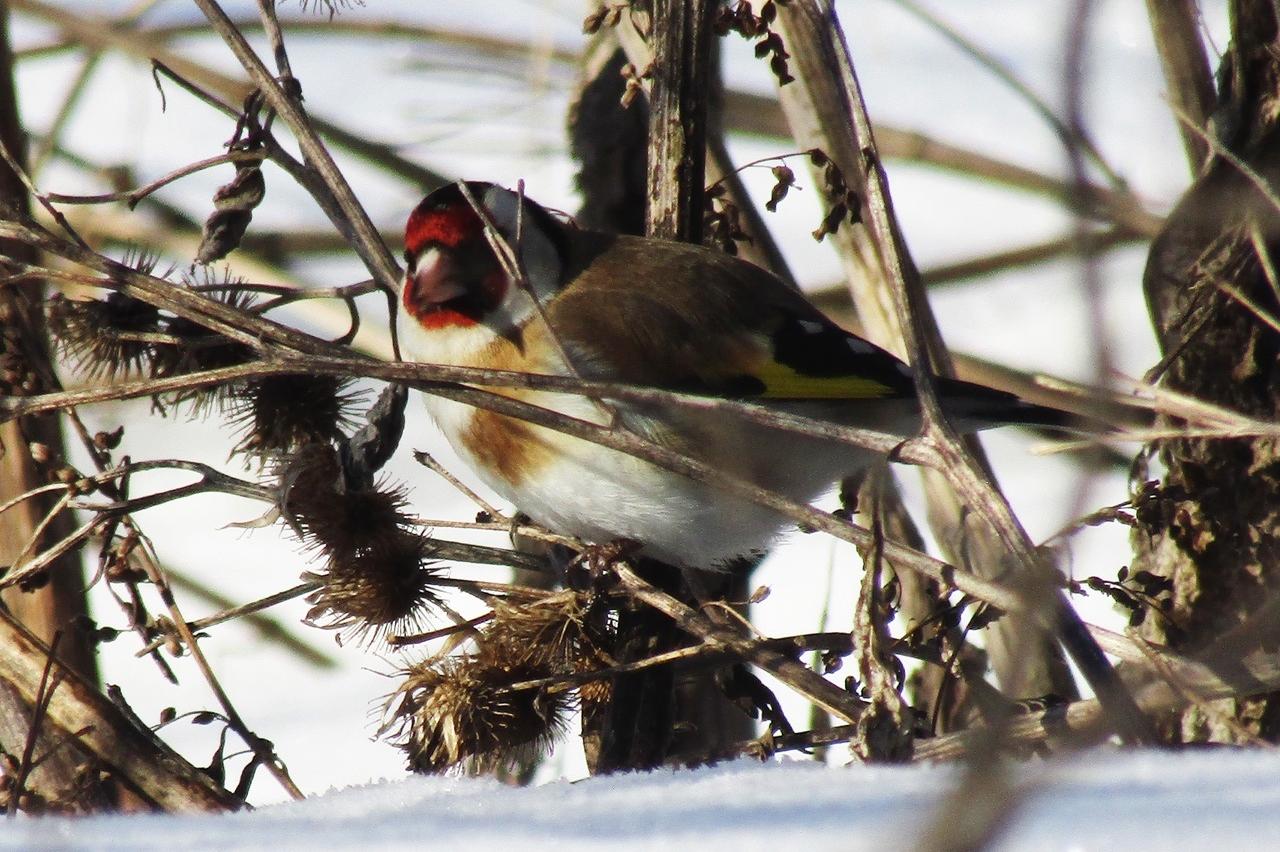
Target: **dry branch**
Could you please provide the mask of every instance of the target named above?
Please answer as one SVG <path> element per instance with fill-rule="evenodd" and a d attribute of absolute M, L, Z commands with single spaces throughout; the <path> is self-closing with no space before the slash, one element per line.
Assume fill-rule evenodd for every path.
<path fill-rule="evenodd" d="M 155 807 L 165 811 L 236 810 L 242 803 L 171 749 L 60 661 L 54 663 L 60 680 L 48 704 L 46 716 L 66 737 L 77 731 L 76 748 L 92 755 L 118 780 Z M 29 701 L 35 701 L 48 657 L 48 648 L 9 616 L 0 611 L 0 677 Z"/>
<path fill-rule="evenodd" d="M 637 599 L 667 615 L 684 631 L 714 646 L 728 650 L 742 659 L 767 671 L 799 693 L 834 715 L 855 724 L 862 712 L 863 704 L 859 699 L 828 681 L 798 661 L 768 646 L 745 639 L 713 624 L 705 617 L 644 581 L 622 562 L 614 566 L 620 581 Z"/>
<path fill-rule="evenodd" d="M 844 170 L 863 181 L 866 223 L 879 254 L 899 329 L 903 332 L 910 363 L 915 367 L 917 390 L 924 414 L 926 439 L 937 455 L 935 467 L 943 470 L 965 505 L 984 517 L 1020 566 L 1031 611 L 1046 629 L 1058 635 L 1086 678 L 1115 715 L 1114 723 L 1126 739 L 1145 742 L 1144 722 L 1104 658 L 1059 590 L 1051 568 L 1045 565 L 1006 502 L 990 482 L 981 465 L 948 424 L 939 406 L 930 368 L 946 362 L 917 271 L 909 255 L 892 208 L 886 176 L 876 150 L 869 119 L 834 10 L 823 11 L 813 0 L 798 0 L 783 7 L 780 17 L 792 34 L 801 33 L 807 47 L 793 50 L 803 56 L 832 58 L 837 70 L 834 92 L 812 102 L 825 104 L 825 120 L 818 125 L 831 128 L 829 138 L 841 140 L 844 157 L 834 157 Z M 852 121 L 852 137 L 839 131 Z M 851 141 L 857 154 L 848 151 Z M 823 75 L 812 72 L 811 80 Z"/>

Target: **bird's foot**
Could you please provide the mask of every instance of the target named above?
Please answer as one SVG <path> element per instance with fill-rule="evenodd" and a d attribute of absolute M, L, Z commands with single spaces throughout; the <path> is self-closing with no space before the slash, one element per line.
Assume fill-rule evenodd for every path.
<path fill-rule="evenodd" d="M 584 591 L 599 587 L 604 579 L 611 575 L 612 565 L 639 551 L 642 543 L 629 539 L 621 538 L 602 544 L 588 544 L 567 565 L 565 571 L 565 582 L 568 587 L 580 591 Z"/>

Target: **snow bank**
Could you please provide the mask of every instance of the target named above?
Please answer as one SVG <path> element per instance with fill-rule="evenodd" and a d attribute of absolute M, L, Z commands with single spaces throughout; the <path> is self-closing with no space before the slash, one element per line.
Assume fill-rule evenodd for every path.
<path fill-rule="evenodd" d="M 127 816 L 78 819 L 19 819 L 0 830 L 0 848 L 29 850 L 270 849 L 514 849 L 520 852 L 653 849 L 746 850 L 885 850 L 909 848 L 934 813 L 934 806 L 961 775 L 957 767 L 826 767 L 796 760 L 766 766 L 746 761 L 697 771 L 664 771 L 518 789 L 470 778 L 413 778 L 339 790 L 301 802 L 272 806 L 250 813 L 219 816 Z M 1019 768 L 1018 780 L 1033 789 L 997 849 L 1053 850 L 1274 848 L 1280 835 L 1280 756 L 1270 752 L 1201 751 L 1181 754 L 1095 752 L 1072 761 Z"/>

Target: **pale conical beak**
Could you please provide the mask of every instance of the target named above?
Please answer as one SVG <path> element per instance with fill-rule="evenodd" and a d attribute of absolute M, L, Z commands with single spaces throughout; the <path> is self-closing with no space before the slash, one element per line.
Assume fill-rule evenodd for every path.
<path fill-rule="evenodd" d="M 436 248 L 432 248 L 423 253 L 414 271 L 406 278 L 406 286 L 412 286 L 412 298 L 420 305 L 440 305 L 466 294 L 468 290 L 458 273 L 457 265 L 450 256 Z"/>

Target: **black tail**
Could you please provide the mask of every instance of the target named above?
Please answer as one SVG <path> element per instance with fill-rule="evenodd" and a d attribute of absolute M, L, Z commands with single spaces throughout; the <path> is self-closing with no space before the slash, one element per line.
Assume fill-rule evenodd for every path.
<path fill-rule="evenodd" d="M 1020 425 L 1035 426 L 1076 433 L 1105 431 L 1107 426 L 1075 413 L 1026 401 L 1010 393 L 955 379 L 940 379 L 937 386 L 941 404 L 947 415 L 954 418 L 961 431 L 974 431 L 1006 425 Z"/>

